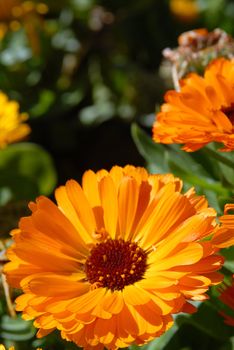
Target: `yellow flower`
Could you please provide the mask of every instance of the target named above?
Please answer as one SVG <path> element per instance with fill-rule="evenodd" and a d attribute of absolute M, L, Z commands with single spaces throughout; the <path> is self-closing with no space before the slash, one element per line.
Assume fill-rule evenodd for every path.
<path fill-rule="evenodd" d="M 149 175 L 145 169 L 128 166 L 123 168 L 116 166 L 109 171 L 103 170 L 96 173 L 90 170 L 85 173 L 82 180 L 82 188 L 75 180 L 69 180 L 66 185 L 58 188 L 55 193 L 57 205 L 43 195 L 29 204 L 32 214 L 20 220 L 19 228 L 13 231 L 14 245 L 8 250 L 9 263 L 4 267 L 9 283 L 14 287 L 23 289 L 24 294 L 16 299 L 17 311 L 23 311 L 23 319 L 35 319 L 34 324 L 39 329 L 38 336 L 42 337 L 56 329 L 60 330 L 63 338 L 73 341 L 78 345 L 87 349 L 91 347 L 114 349 L 128 346 L 133 343 L 143 344 L 161 335 L 173 324 L 172 314 L 180 312 L 192 312 L 196 310 L 189 300 L 206 300 L 209 286 L 217 284 L 222 280 L 222 275 L 217 272 L 223 265 L 223 258 L 218 255 L 220 240 L 222 246 L 229 244 L 225 240 L 226 233 L 221 232 L 216 222 L 216 213 L 214 209 L 209 208 L 205 197 L 195 195 L 194 188 L 182 195 L 182 182 L 171 174 L 163 175 Z M 213 245 L 213 241 L 218 234 L 221 239 Z"/>
<path fill-rule="evenodd" d="M 161 106 L 161 111 L 157 116 L 156 120 L 153 127 L 153 139 L 157 142 L 168 144 L 174 143 L 185 144 L 183 149 L 188 152 L 197 150 L 211 142 L 218 142 L 223 143 L 225 147 L 220 151 L 234 151 L 234 60 L 229 60 L 220 58 L 213 61 L 205 70 L 204 78 L 194 73 L 190 74 L 183 80 L 181 80 L 181 89 L 179 92 L 175 91 L 168 91 L 165 96 L 165 103 Z"/>
<path fill-rule="evenodd" d="M 8 100 L 8 97 L 2 92 L 0 92 L 0 148 L 4 147 L 8 144 L 18 141 L 22 139 L 30 133 L 30 127 L 26 124 L 22 122 L 27 119 L 27 115 L 25 113 L 21 114 L 19 112 L 19 105 L 17 102 Z"/>

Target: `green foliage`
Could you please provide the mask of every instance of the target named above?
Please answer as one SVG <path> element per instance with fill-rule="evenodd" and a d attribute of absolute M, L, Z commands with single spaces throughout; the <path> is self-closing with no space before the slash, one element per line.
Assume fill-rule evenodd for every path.
<path fill-rule="evenodd" d="M 27 143 L 21 143 L 8 146 L 8 147 L 0 151 L 0 188 L 8 191 L 9 199 L 13 200 L 32 199 L 39 194 L 43 194 L 47 195 L 51 193 L 55 186 L 56 182 L 56 174 L 52 160 L 49 154 L 41 147 L 35 144 Z"/>
<path fill-rule="evenodd" d="M 0 337 L 7 340 L 12 342 L 17 341 L 25 341 L 29 340 L 33 338 L 35 334 L 35 330 L 31 322 L 27 321 L 25 321 L 19 316 L 16 318 L 11 318 L 10 316 L 4 315 L 1 320 L 0 325 Z"/>
<path fill-rule="evenodd" d="M 234 273 L 234 247 L 229 247 L 231 248 L 227 248 L 222 251 L 222 255 L 225 257 L 225 261 L 224 266 L 233 273 Z"/>
<path fill-rule="evenodd" d="M 210 162 L 209 156 L 208 156 L 203 152 L 200 152 L 198 157 L 197 154 L 189 154 L 180 150 L 177 145 L 168 145 L 166 146 L 154 143 L 150 136 L 137 125 L 133 123 L 132 128 L 132 135 L 139 152 L 146 160 L 150 170 L 156 173 L 166 173 L 170 172 L 184 180 L 185 189 L 195 186 L 198 192 L 207 196 L 211 205 L 215 207 L 221 213 L 223 209 L 223 202 L 230 202 L 233 194 L 233 188 L 230 186 L 223 186 L 223 182 L 226 182 L 227 171 L 224 176 L 226 166 L 219 163 L 212 159 L 213 167 L 214 169 L 224 169 L 215 173 L 212 168 L 208 166 Z"/>

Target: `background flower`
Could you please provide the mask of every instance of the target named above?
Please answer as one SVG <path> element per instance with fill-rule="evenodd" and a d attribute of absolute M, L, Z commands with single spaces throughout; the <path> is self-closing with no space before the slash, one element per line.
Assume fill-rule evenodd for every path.
<path fill-rule="evenodd" d="M 180 312 L 193 312 L 197 309 L 188 301 L 202 301 L 207 299 L 206 292 L 210 286 L 218 284 L 222 279 L 222 275 L 216 271 L 223 265 L 223 258 L 217 254 L 219 248 L 212 242 L 221 229 L 215 221 L 216 213 L 208 204 L 204 197 L 196 195 L 194 189 L 181 193 L 182 181 L 170 174 L 162 175 L 149 175 L 145 169 L 128 166 L 123 168 L 115 166 L 108 173 L 105 169 L 95 173 L 89 170 L 83 176 L 82 187 L 72 179 L 55 191 L 57 206 L 45 197 L 39 197 L 35 203 L 30 203 L 31 216 L 22 218 L 18 229 L 13 231 L 14 245 L 9 249 L 8 256 L 11 261 L 5 268 L 9 283 L 16 288 L 22 288 L 24 294 L 16 299 L 17 310 L 22 311 L 24 319 L 35 319 L 34 324 L 39 329 L 38 336 L 42 337 L 56 329 L 60 330 L 63 338 L 74 341 L 77 345 L 87 348 L 91 346 L 112 348 L 125 347 L 132 343 L 143 344 L 165 332 L 173 323 L 172 314 Z M 226 246 L 230 245 L 228 233 Z M 222 238 L 225 245 L 225 233 Z"/>
<path fill-rule="evenodd" d="M 225 147 L 221 151 L 230 151 L 234 149 L 234 132 L 233 128 L 234 118 L 234 89 L 233 85 L 234 77 L 234 60 L 228 60 L 221 58 L 212 62 L 206 69 L 203 78 L 196 74 L 190 74 L 185 79 L 180 82 L 181 88 L 180 92 L 174 91 L 170 91 L 165 94 L 165 103 L 161 106 L 161 111 L 156 117 L 156 121 L 153 127 L 153 139 L 157 142 L 168 144 L 173 143 L 185 144 L 183 148 L 186 151 L 194 151 L 203 147 L 207 144 L 213 141 L 223 143 Z"/>
<path fill-rule="evenodd" d="M 0 92 L 0 148 L 4 148 L 7 144 L 18 141 L 22 139 L 30 133 L 30 128 L 27 124 L 23 123 L 27 118 L 27 114 L 19 114 L 19 105 L 17 102 L 8 100 L 8 97 L 2 92 Z"/>

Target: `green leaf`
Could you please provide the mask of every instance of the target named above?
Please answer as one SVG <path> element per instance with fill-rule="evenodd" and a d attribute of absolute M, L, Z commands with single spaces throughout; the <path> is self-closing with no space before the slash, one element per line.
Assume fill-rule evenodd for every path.
<path fill-rule="evenodd" d="M 4 315 L 1 320 L 0 325 L 0 337 L 4 339 L 7 339 L 13 341 L 23 341 L 31 339 L 35 334 L 35 329 L 30 321 L 25 321 L 19 316 L 16 318 L 12 318 L 6 315 Z"/>
<path fill-rule="evenodd" d="M 176 333 L 178 329 L 177 325 L 175 323 L 173 327 L 172 327 L 160 337 L 152 341 L 148 344 L 142 347 L 141 348 L 141 349 L 148 350 L 163 350 L 166 346 L 169 343 Z"/>
<path fill-rule="evenodd" d="M 232 328 L 226 325 L 215 308 L 210 302 L 205 302 L 207 303 L 202 303 L 200 307 L 198 308 L 198 312 L 192 315 L 184 314 L 178 315 L 176 318 L 176 323 L 180 328 L 182 324 L 187 323 L 192 325 L 203 332 L 208 335 L 212 338 L 222 341 L 227 340 L 230 336 Z"/>
<path fill-rule="evenodd" d="M 47 113 L 50 108 L 53 104 L 55 100 L 55 94 L 53 91 L 46 89 L 45 89 L 40 92 L 39 100 L 37 104 L 32 107 L 30 111 L 30 115 L 34 117 L 38 117 L 43 115 Z"/>
<path fill-rule="evenodd" d="M 197 161 L 193 159 L 191 155 L 184 152 L 179 149 L 176 145 L 170 146 L 170 151 L 168 157 L 168 163 L 171 171 L 176 175 L 180 177 L 185 181 L 189 183 L 193 186 L 200 186 L 204 190 L 210 190 L 215 192 L 219 194 L 228 196 L 229 192 L 222 186 L 220 182 L 216 181 L 212 178 L 209 175 L 203 167 Z"/>
<path fill-rule="evenodd" d="M 154 165 L 154 171 L 160 173 L 164 173 L 169 172 L 169 169 L 167 163 L 167 152 L 164 146 L 154 143 L 152 139 L 136 124 L 132 124 L 131 131 L 133 139 L 136 145 L 139 152 L 144 158 L 147 162 Z"/>
<path fill-rule="evenodd" d="M 232 247 L 224 249 L 222 249 L 222 254 L 225 258 L 225 261 L 224 266 L 233 273 L 234 273 L 234 246 L 232 246 Z"/>
<path fill-rule="evenodd" d="M 53 162 L 49 154 L 41 147 L 35 144 L 29 143 L 20 143 L 18 144 L 11 145 L 0 151 L 0 188 L 8 188 L 11 190 L 13 199 L 30 199 L 40 194 L 49 195 L 55 187 L 57 178 Z"/>
<path fill-rule="evenodd" d="M 201 164 L 189 154 L 179 149 L 178 145 L 163 146 L 163 145 L 154 143 L 152 139 L 140 127 L 133 123 L 132 128 L 132 136 L 140 154 L 141 154 L 148 163 L 150 171 L 158 173 L 163 173 L 172 172 L 175 176 L 179 176 L 188 186 L 186 187 L 196 186 L 200 188 L 202 193 L 206 191 L 211 191 L 215 193 L 212 197 L 213 202 L 216 203 L 216 209 L 219 210 L 218 201 L 216 195 L 221 195 L 224 197 L 229 197 L 229 191 L 223 187 L 219 181 L 215 181 L 207 172 Z"/>

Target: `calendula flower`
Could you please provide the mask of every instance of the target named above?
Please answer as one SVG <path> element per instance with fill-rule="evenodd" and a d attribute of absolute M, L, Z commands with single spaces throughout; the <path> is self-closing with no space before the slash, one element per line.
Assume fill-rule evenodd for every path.
<path fill-rule="evenodd" d="M 216 232 L 215 236 L 212 241 L 215 246 L 219 248 L 226 248 L 226 247 L 234 245 L 234 209 L 234 204 L 226 204 L 224 208 L 224 215 L 220 217 L 219 216 L 219 220 L 222 225 L 220 229 Z M 233 212 L 233 213 L 229 213 L 232 212 Z"/>
<path fill-rule="evenodd" d="M 199 8 L 198 4 L 196 0 L 170 0 L 169 6 L 172 13 L 175 17 L 184 22 L 189 22 L 193 21 L 197 19 L 199 15 Z"/>
<path fill-rule="evenodd" d="M 232 279 L 231 285 L 223 285 L 222 288 L 220 288 L 221 293 L 219 297 L 219 298 L 230 310 L 230 314 L 227 313 L 229 312 L 221 311 L 220 310 L 220 314 L 224 317 L 224 322 L 229 325 L 232 326 L 234 326 L 234 280 Z M 232 312 L 232 316 L 231 314 Z"/>
<path fill-rule="evenodd" d="M 95 173 L 90 170 L 83 175 L 82 186 L 72 179 L 55 191 L 57 205 L 47 198 L 42 196 L 29 205 L 32 212 L 31 216 L 22 218 L 19 223 L 19 228 L 13 231 L 14 244 L 8 251 L 9 262 L 4 269 L 10 285 L 22 289 L 24 293 L 16 299 L 16 309 L 23 312 L 23 319 L 35 319 L 34 324 L 39 329 L 38 336 L 42 337 L 56 329 L 60 330 L 63 338 L 73 341 L 78 345 L 87 349 L 91 347 L 114 349 L 128 346 L 133 343 L 143 344 L 161 335 L 173 324 L 172 314 L 180 312 L 192 312 L 196 310 L 189 300 L 206 300 L 208 287 L 219 283 L 223 276 L 216 271 L 223 265 L 223 258 L 217 254 L 219 248 L 212 242 L 220 230 L 215 220 L 216 216 L 215 209 L 209 208 L 205 197 L 195 195 L 194 188 L 182 195 L 182 182 L 171 174 L 161 175 L 151 175 L 143 168 L 136 168 L 132 166 L 121 167 L 115 166 L 110 171 L 102 170 Z M 225 236 L 221 241 L 225 245 Z"/>
<path fill-rule="evenodd" d="M 2 92 L 0 92 L 0 148 L 4 148 L 7 144 L 15 142 L 20 140 L 26 136 L 30 133 L 30 128 L 27 124 L 23 123 L 27 118 L 27 114 L 24 113 L 20 114 L 19 111 L 19 105 L 17 102 L 9 100 L 7 96 Z"/>
<path fill-rule="evenodd" d="M 184 144 L 183 149 L 188 152 L 197 150 L 211 142 L 215 142 L 224 143 L 224 148 L 220 151 L 232 151 L 234 148 L 234 131 L 233 127 L 234 119 L 234 60 L 229 60 L 221 58 L 212 62 L 207 68 L 203 77 L 193 73 L 180 82 L 181 90 L 178 92 L 173 90 L 166 93 L 165 98 L 165 102 L 162 106 L 160 112 L 157 116 L 153 128 L 153 137 L 154 141 L 166 144 L 177 143 Z"/>

